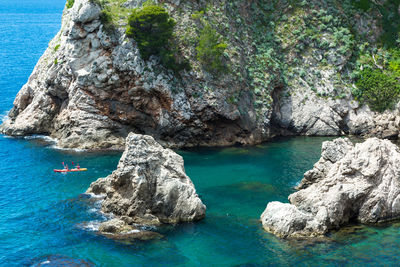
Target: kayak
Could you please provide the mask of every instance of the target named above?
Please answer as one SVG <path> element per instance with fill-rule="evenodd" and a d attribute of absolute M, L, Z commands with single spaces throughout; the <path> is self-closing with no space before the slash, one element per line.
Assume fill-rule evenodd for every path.
<path fill-rule="evenodd" d="M 54 172 L 59 173 L 74 172 L 88 171 L 87 170 L 87 168 L 82 168 L 78 169 L 54 169 Z"/>

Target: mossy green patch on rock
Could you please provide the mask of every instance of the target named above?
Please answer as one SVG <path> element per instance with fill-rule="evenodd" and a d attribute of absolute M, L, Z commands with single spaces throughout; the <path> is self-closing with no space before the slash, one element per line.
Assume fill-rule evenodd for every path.
<path fill-rule="evenodd" d="M 131 12 L 131 9 L 125 6 L 125 5 L 127 1 L 125 0 L 90 0 L 90 1 L 99 5 L 102 9 L 102 19 L 103 23 L 112 24 L 110 25 L 119 26 L 123 26 L 127 25 L 128 18 Z"/>

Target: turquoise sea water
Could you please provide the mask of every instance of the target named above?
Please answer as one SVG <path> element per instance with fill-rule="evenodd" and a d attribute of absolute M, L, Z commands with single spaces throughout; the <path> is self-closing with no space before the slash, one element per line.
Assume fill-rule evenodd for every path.
<path fill-rule="evenodd" d="M 184 157 L 186 170 L 207 208 L 207 217 L 204 221 L 158 229 L 165 236 L 160 240 L 119 243 L 97 235 L 91 229 L 102 217 L 95 208 L 96 203 L 82 194 L 93 180 L 110 174 L 116 167 L 121 153 L 81 153 L 53 149 L 50 144 L 40 139 L 16 139 L 0 136 L 0 266 L 28 266 L 46 262 L 46 266 L 76 266 L 85 262 L 97 266 L 308 266 L 398 265 L 400 258 L 400 224 L 376 227 L 352 227 L 338 233 L 331 234 L 329 240 L 317 242 L 293 241 L 281 240 L 263 231 L 258 219 L 268 202 L 274 200 L 285 201 L 306 170 L 310 169 L 319 156 L 321 143 L 328 138 L 305 138 L 279 139 L 266 144 L 250 148 L 202 149 L 178 152 Z M 13 99 L 20 88 L 26 81 L 34 66 L 50 40 L 59 29 L 64 0 L 0 0 L 0 114 L 5 114 L 12 106 Z M 90 169 L 87 173 L 64 175 L 53 174 L 52 169 L 60 166 L 61 161 L 74 161 Z"/>

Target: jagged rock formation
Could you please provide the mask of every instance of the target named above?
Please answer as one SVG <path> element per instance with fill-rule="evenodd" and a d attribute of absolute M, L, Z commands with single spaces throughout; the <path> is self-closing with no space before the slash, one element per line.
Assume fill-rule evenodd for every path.
<path fill-rule="evenodd" d="M 158 225 L 164 223 L 173 223 L 194 221 L 204 219 L 206 208 L 196 193 L 194 186 L 189 177 L 185 174 L 182 157 L 169 149 L 165 149 L 149 136 L 134 134 L 129 134 L 126 141 L 126 148 L 115 171 L 108 177 L 99 179 L 92 183 L 86 193 L 106 196 L 102 204 L 102 211 L 118 217 L 111 222 L 107 222 L 100 226 L 100 231 L 107 233 L 120 234 L 126 232 L 132 234 L 135 229 L 134 224 L 147 225 Z"/>
<path fill-rule="evenodd" d="M 353 145 L 347 138 L 323 143 L 321 157 L 312 170 L 306 172 L 299 186 L 299 190 L 289 196 L 290 204 L 277 202 L 270 202 L 261 216 L 261 219 L 264 229 L 280 237 L 287 238 L 301 238 L 322 236 L 332 229 L 336 229 L 352 221 L 369 224 L 387 221 L 400 218 L 400 149 L 390 141 L 371 138 L 362 143 Z"/>
<path fill-rule="evenodd" d="M 0 132 L 15 136 L 35 134 L 46 134 L 58 140 L 58 146 L 68 148 L 99 149 L 123 149 L 125 138 L 129 132 L 149 134 L 166 147 L 231 145 L 236 143 L 255 144 L 264 141 L 277 134 L 322 135 L 362 134 L 388 138 L 397 138 L 400 132 L 399 108 L 381 115 L 359 105 L 351 96 L 352 82 L 349 78 L 349 64 L 353 55 L 355 37 L 349 28 L 357 29 L 358 38 L 375 44 L 382 33 L 380 17 L 376 10 L 365 12 L 345 13 L 351 8 L 331 7 L 332 3 L 328 1 L 306 1 L 302 4 L 289 1 L 184 1 L 161 1 L 176 21 L 174 45 L 179 48 L 180 56 L 189 61 L 192 69 L 177 74 L 164 68 L 155 56 L 146 61 L 142 60 L 135 41 L 126 37 L 123 19 L 113 30 L 101 20 L 102 9 L 93 0 L 75 0 L 73 7 L 64 9 L 61 29 L 39 61 L 27 83 L 18 93 L 8 119 L 0 127 Z M 205 72 L 196 59 L 196 44 L 200 29 L 204 26 L 200 15 L 226 39 L 228 48 L 224 56 L 229 69 L 227 73 L 215 75 Z M 129 0 L 122 6 L 132 8 L 141 6 L 144 0 Z M 207 14 L 202 15 L 198 11 L 208 9 Z"/>
<path fill-rule="evenodd" d="M 226 100 L 230 95 L 229 89 L 209 90 L 200 98 L 195 94 L 208 84 L 214 84 L 212 76 L 206 80 L 193 72 L 182 73 L 182 78 L 175 77 L 172 72 L 162 67 L 155 57 L 146 62 L 142 60 L 135 42 L 126 38 L 123 27 L 109 33 L 100 20 L 100 7 L 88 0 L 76 0 L 72 8 L 64 10 L 62 28 L 39 61 L 28 82 L 17 95 L 8 119 L 1 127 L 1 132 L 10 135 L 48 134 L 57 139 L 59 147 L 92 149 L 123 148 L 125 138 L 130 131 L 149 134 L 167 146 L 229 145 L 236 143 L 252 144 L 264 140 L 269 136 L 268 127 L 261 127 L 257 124 L 269 124 L 269 116 L 256 118 L 250 91 L 245 92 L 237 105 L 230 104 Z M 236 86 L 228 81 L 222 81 L 220 87 L 230 88 Z"/>

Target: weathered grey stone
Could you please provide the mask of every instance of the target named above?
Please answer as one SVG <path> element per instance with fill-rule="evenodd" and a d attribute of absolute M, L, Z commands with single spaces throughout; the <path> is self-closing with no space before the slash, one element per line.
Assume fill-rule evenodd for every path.
<path fill-rule="evenodd" d="M 94 20 L 90 22 L 83 25 L 84 30 L 89 33 L 91 33 L 98 29 L 99 28 L 101 24 L 100 20 Z"/>
<path fill-rule="evenodd" d="M 302 189 L 290 195 L 289 200 L 291 204 L 285 204 L 277 202 L 270 202 L 261 217 L 263 228 L 281 237 L 303 237 L 322 236 L 330 230 L 338 228 L 352 221 L 363 223 L 377 223 L 400 218 L 400 149 L 390 141 L 371 138 L 360 144 L 352 145 L 348 139 L 338 139 L 322 144 L 322 156 L 311 171 L 307 172 L 299 187 Z"/>
<path fill-rule="evenodd" d="M 227 99 L 232 96 L 231 87 L 235 85 L 236 91 L 243 89 L 229 78 L 216 82 L 213 77 L 195 71 L 182 73 L 178 76 L 162 67 L 157 56 L 145 61 L 141 57 L 135 41 L 126 37 L 124 26 L 112 31 L 106 30 L 99 19 L 101 10 L 99 6 L 88 0 L 75 0 L 73 7 L 64 9 L 61 29 L 39 61 L 27 83 L 18 94 L 7 120 L 0 127 L 0 132 L 11 135 L 47 134 L 59 141 L 58 146 L 66 148 L 95 149 L 123 149 L 125 139 L 128 133 L 133 131 L 151 135 L 167 147 L 231 145 L 238 143 L 247 144 L 259 143 L 271 137 L 269 129 L 270 116 L 269 107 L 261 116 L 255 114 L 251 91 L 243 90 L 238 104 L 227 103 Z M 145 1 L 127 1 L 127 5 L 133 7 L 140 5 Z M 205 89 L 211 85 L 215 90 Z"/>
<path fill-rule="evenodd" d="M 116 171 L 106 178 L 102 178 L 91 184 L 87 192 L 96 195 L 106 195 L 102 205 L 102 211 L 118 217 L 110 222 L 103 224 L 102 232 L 117 233 L 125 228 L 129 230 L 127 224 L 137 223 L 143 225 L 158 225 L 162 223 L 174 223 L 194 221 L 204 219 L 206 208 L 198 196 L 192 182 L 185 174 L 182 157 L 169 149 L 165 149 L 149 136 L 134 134 L 129 134 L 126 141 L 126 148 L 121 158 Z"/>
<path fill-rule="evenodd" d="M 297 187 L 297 189 L 303 189 L 323 178 L 326 176 L 326 172 L 330 169 L 331 165 L 335 163 L 342 158 L 347 154 L 349 150 L 353 148 L 353 145 L 348 138 L 339 138 L 329 142 L 324 142 L 322 145 L 322 151 L 320 160 L 314 165 L 314 168 L 308 171 L 304 175 L 304 177 L 300 183 Z"/>
<path fill-rule="evenodd" d="M 100 224 L 99 228 L 99 232 L 104 233 L 114 234 L 118 234 L 131 231 L 136 230 L 135 228 L 130 225 L 119 219 L 112 219 L 110 220 L 109 220 Z"/>
<path fill-rule="evenodd" d="M 100 7 L 90 1 L 86 0 L 75 0 L 75 2 L 73 6 L 73 10 L 74 14 L 73 13 L 72 19 L 74 22 L 83 23 L 87 23 L 97 19 L 100 17 L 101 11 Z"/>

